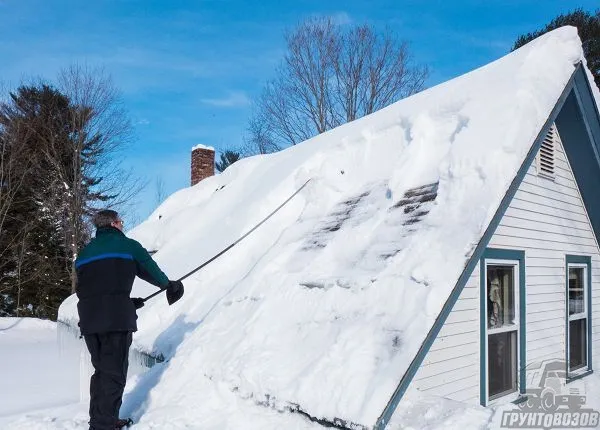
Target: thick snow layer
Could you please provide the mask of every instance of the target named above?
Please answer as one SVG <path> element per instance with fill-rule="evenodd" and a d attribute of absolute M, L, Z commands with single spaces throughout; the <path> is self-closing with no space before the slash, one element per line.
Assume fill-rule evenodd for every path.
<path fill-rule="evenodd" d="M 310 178 L 308 186 L 262 227 L 215 262 L 186 280 L 185 298 L 169 308 L 161 295 L 140 310 L 135 346 L 171 359 L 149 393 L 142 423 L 163 411 L 187 414 L 222 390 L 232 393 L 232 397 L 266 403 L 276 410 L 295 404 L 311 415 L 373 426 L 421 344 L 565 86 L 583 55 L 576 29 L 569 27 L 552 32 L 495 62 L 281 152 L 238 161 L 221 174 L 170 196 L 146 221 L 129 234 L 157 252 L 154 257 L 172 280 L 186 273 L 240 237 Z M 69 298 L 60 309 L 60 319 L 76 324 L 76 297 Z M 142 281 L 136 281 L 134 295 L 146 295 L 155 289 Z M 229 412 L 214 408 L 215 419 Z M 427 188 L 429 201 L 418 202 Z"/>
<path fill-rule="evenodd" d="M 80 402 L 79 369 L 80 342 L 73 339 L 57 343 L 57 325 L 51 322 L 28 318 L 0 318 L 0 377 L 2 392 L 0 407 L 0 430 L 77 430 L 88 427 L 87 398 Z M 193 411 L 183 411 L 178 408 L 170 408 L 169 414 L 159 409 L 148 412 L 145 416 L 146 425 L 140 424 L 135 428 L 150 429 L 192 429 L 215 430 L 229 428 L 255 430 L 278 430 L 282 428 L 301 430 L 313 430 L 321 427 L 296 414 L 286 414 L 255 405 L 251 399 L 241 399 L 224 386 L 215 383 L 204 391 L 211 391 L 211 397 L 198 402 Z M 136 418 L 144 412 L 150 386 L 157 383 L 165 364 L 156 366 L 141 379 L 139 374 L 129 379 L 124 399 L 123 416 L 130 414 Z M 206 379 L 207 385 L 212 383 Z"/>
<path fill-rule="evenodd" d="M 2 363 L 0 367 L 0 379 L 4 384 L 2 400 L 0 404 L 0 428 L 4 430 L 78 430 L 87 428 L 87 402 L 77 402 L 78 389 L 73 381 L 78 369 L 72 358 L 78 356 L 78 347 L 71 342 L 61 345 L 60 351 L 56 342 L 56 324 L 33 319 L 1 318 L 0 323 L 0 347 Z M 175 401 L 163 408 L 155 406 L 151 399 L 155 394 L 149 387 L 157 386 L 167 364 L 160 364 L 142 376 L 136 376 L 128 380 L 121 416 L 131 415 L 138 422 L 131 430 L 173 430 L 177 429 L 212 430 L 232 429 L 241 430 L 315 430 L 324 428 L 297 414 L 293 414 L 256 404 L 252 398 L 243 398 L 231 391 L 226 384 L 206 379 L 201 387 L 194 387 L 205 396 L 197 396 L 195 408 L 175 406 Z M 417 392 L 409 390 L 388 428 L 392 430 L 471 430 L 500 428 L 504 411 L 519 410 L 511 403 L 498 408 L 483 408 L 439 398 L 423 396 Z M 569 384 L 569 390 L 576 390 L 586 397 L 585 409 L 600 410 L 600 375 L 594 374 Z"/>
<path fill-rule="evenodd" d="M 0 416 L 21 414 L 32 409 L 38 409 L 75 401 L 79 399 L 78 356 L 61 354 L 57 347 L 56 323 L 27 318 L 0 318 L 0 382 L 1 389 Z M 0 422 L 0 428 L 5 428 Z"/>
<path fill-rule="evenodd" d="M 57 327 L 54 323 L 27 318 L 0 318 L 0 379 L 3 383 L 3 393 L 0 405 L 0 428 L 4 430 L 79 430 L 88 427 L 87 401 L 78 402 L 79 388 L 77 383 L 79 346 L 74 340 L 57 343 Z M 195 409 L 177 408 L 154 408 L 146 412 L 146 402 L 151 395 L 150 386 L 155 385 L 162 375 L 166 363 L 156 366 L 140 379 L 139 374 L 128 380 L 121 416 L 131 415 L 137 420 L 143 413 L 143 420 L 135 426 L 135 430 L 154 429 L 166 430 L 177 429 L 220 430 L 225 429 L 264 430 L 315 430 L 323 428 L 298 414 L 292 414 L 256 404 L 251 398 L 241 398 L 225 384 L 205 379 L 202 391 L 211 393 L 210 397 L 198 398 Z M 465 407 L 460 404 L 440 399 L 419 397 L 408 401 L 395 422 L 391 424 L 390 429 L 411 428 L 438 428 L 464 430 L 478 428 L 488 420 L 489 412 Z"/>
<path fill-rule="evenodd" d="M 192 147 L 191 151 L 193 151 L 197 149 L 203 149 L 213 151 L 215 150 L 214 147 L 210 146 L 207 146 L 202 144 L 198 144 L 193 147 Z"/>

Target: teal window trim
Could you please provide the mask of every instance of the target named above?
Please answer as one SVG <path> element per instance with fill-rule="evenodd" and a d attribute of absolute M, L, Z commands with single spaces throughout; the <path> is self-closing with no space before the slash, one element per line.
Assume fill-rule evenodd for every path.
<path fill-rule="evenodd" d="M 500 260 L 517 261 L 519 265 L 519 367 L 518 393 L 522 394 L 526 394 L 526 281 L 525 252 L 518 250 L 486 248 L 480 259 L 480 402 L 481 406 L 487 406 L 487 362 L 486 358 L 487 340 L 487 316 L 485 312 L 487 295 L 487 287 L 485 283 L 486 275 L 486 260 Z"/>
<path fill-rule="evenodd" d="M 517 399 L 510 403 L 517 405 L 525 402 L 528 400 L 528 396 L 526 395 L 521 394 Z"/>
<path fill-rule="evenodd" d="M 578 255 L 566 255 L 565 260 L 565 291 L 566 293 L 565 308 L 565 373 L 568 381 L 576 380 L 593 372 L 592 339 L 592 276 L 591 257 Z M 568 352 L 570 347 L 568 342 L 569 338 L 569 305 L 568 301 L 569 293 L 569 264 L 579 264 L 587 266 L 586 292 L 587 296 L 587 325 L 586 329 L 587 341 L 587 370 L 581 374 L 569 377 L 569 357 Z"/>
<path fill-rule="evenodd" d="M 593 370 L 589 370 L 585 372 L 577 375 L 576 376 L 568 377 L 566 378 L 566 382 L 567 384 L 577 380 L 585 377 L 594 373 Z"/>

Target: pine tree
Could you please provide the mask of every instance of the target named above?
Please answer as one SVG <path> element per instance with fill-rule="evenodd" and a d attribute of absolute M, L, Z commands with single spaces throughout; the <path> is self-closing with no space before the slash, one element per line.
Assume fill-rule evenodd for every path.
<path fill-rule="evenodd" d="M 15 184 L 14 197 L 6 215 L 6 221 L 2 226 L 0 246 L 4 264 L 0 273 L 0 288 L 5 291 L 5 310 L 12 314 L 45 317 L 55 316 L 60 302 L 68 296 L 69 289 L 65 289 L 65 281 L 69 281 L 69 272 L 64 270 L 64 262 L 66 258 L 61 219 L 62 215 L 55 202 L 62 198 L 61 192 L 57 192 L 51 160 L 46 157 L 49 146 L 64 148 L 69 140 L 70 129 L 69 124 L 70 108 L 68 99 L 47 85 L 21 87 L 15 92 L 10 94 L 10 101 L 0 106 L 0 128 L 3 141 L 7 142 L 5 154 L 10 157 L 12 151 L 21 154 L 16 170 L 21 172 L 19 184 Z M 67 156 L 66 151 L 62 150 L 57 155 L 57 163 L 65 163 Z"/>
<path fill-rule="evenodd" d="M 222 172 L 229 166 L 237 161 L 241 158 L 241 154 L 238 152 L 230 150 L 226 150 L 226 151 L 220 154 L 220 163 L 218 160 L 215 164 L 216 168 L 218 172 Z"/>
<path fill-rule="evenodd" d="M 97 164 L 101 162 L 106 149 L 102 130 L 94 127 L 97 116 L 93 106 L 73 103 L 67 95 L 46 84 L 19 87 L 11 94 L 7 102 L 0 104 L 0 127 L 1 159 L 14 160 L 10 178 L 5 181 L 5 164 L 0 162 L 0 180 L 3 185 L 0 197 L 0 315 L 28 315 L 55 319 L 59 304 L 73 291 L 73 263 L 79 249 L 90 239 L 90 229 L 84 218 L 93 211 L 94 203 L 110 201 L 117 196 L 99 187 L 104 178 L 98 175 Z"/>

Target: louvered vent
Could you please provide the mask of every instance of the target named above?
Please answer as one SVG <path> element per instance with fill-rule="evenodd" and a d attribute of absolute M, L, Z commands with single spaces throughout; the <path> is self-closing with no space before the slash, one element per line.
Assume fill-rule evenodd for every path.
<path fill-rule="evenodd" d="M 554 179 L 555 175 L 555 147 L 557 136 L 555 125 L 552 126 L 543 141 L 537 157 L 537 169 L 538 175 L 548 178 Z"/>

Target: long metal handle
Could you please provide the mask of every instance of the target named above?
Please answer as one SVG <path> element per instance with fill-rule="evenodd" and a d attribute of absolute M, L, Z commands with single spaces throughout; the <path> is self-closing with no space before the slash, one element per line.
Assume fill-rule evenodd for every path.
<path fill-rule="evenodd" d="M 276 213 L 284 206 L 304 188 L 313 178 L 309 178 L 298 190 L 296 190 L 293 194 L 274 210 L 266 217 L 250 230 L 231 244 L 217 254 L 206 261 L 199 266 L 183 276 L 177 280 L 180 281 L 185 279 L 203 268 L 224 254 L 240 242 L 263 224 Z M 144 302 L 152 298 L 166 290 L 166 288 L 162 288 L 143 299 Z"/>

